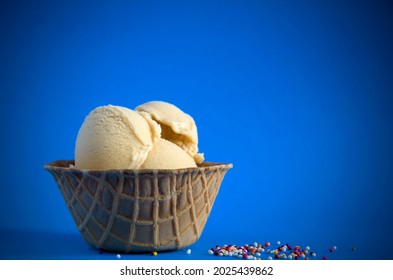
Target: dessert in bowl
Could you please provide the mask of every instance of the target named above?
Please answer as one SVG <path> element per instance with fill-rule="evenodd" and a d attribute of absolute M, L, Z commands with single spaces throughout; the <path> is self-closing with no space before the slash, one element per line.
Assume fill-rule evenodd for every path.
<path fill-rule="evenodd" d="M 203 154 L 198 153 L 198 141 L 195 123 L 191 117 L 169 103 L 153 101 L 137 107 L 135 111 L 123 107 L 109 105 L 96 108 L 87 116 L 78 133 L 75 151 L 75 160 L 60 160 L 44 165 L 45 169 L 51 173 L 75 222 L 84 240 L 98 249 L 120 252 L 145 252 L 182 249 L 197 241 L 201 235 L 211 211 L 223 179 L 227 171 L 232 168 L 232 164 L 209 162 L 205 162 Z"/>

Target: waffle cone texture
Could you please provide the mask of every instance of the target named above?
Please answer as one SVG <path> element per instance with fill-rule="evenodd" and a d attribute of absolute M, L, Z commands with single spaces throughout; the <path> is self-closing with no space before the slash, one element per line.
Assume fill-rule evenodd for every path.
<path fill-rule="evenodd" d="M 197 241 L 200 237 L 210 213 L 225 174 L 233 165 L 227 164 L 206 162 L 199 164 L 197 168 L 192 168 L 173 170 L 116 170 L 94 171 L 80 170 L 68 167 L 75 162 L 62 160 L 49 163 L 44 166 L 53 176 L 67 206 L 82 236 L 86 242 L 99 249 L 120 252 L 144 252 L 174 250 L 184 248 Z"/>

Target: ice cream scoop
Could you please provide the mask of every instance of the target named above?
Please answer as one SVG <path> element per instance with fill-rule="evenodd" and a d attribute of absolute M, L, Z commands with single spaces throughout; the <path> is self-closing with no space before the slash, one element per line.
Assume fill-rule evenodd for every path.
<path fill-rule="evenodd" d="M 160 138 L 154 145 L 152 150 L 149 153 L 145 161 L 140 168 L 143 169 L 179 169 L 184 168 L 197 167 L 197 166 L 193 158 L 178 146 L 175 144 L 164 139 Z"/>
<path fill-rule="evenodd" d="M 108 105 L 99 107 L 90 112 L 84 121 L 79 131 L 76 142 L 75 151 L 75 167 L 79 169 L 99 170 L 116 169 L 137 169 L 143 164 L 156 141 L 160 138 L 161 129 L 157 123 L 148 118 L 142 116 L 136 112 L 125 107 Z"/>
<path fill-rule="evenodd" d="M 203 162 L 204 158 L 203 154 L 198 153 L 198 137 L 197 128 L 194 119 L 189 115 L 185 113 L 176 106 L 166 102 L 160 101 L 150 101 L 139 106 L 134 110 L 146 113 L 161 126 L 161 137 L 177 145 L 189 154 L 195 161 L 197 163 Z"/>

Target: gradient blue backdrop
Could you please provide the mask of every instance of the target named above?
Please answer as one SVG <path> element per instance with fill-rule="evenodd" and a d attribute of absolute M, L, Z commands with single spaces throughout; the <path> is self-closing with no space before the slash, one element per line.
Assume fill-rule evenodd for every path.
<path fill-rule="evenodd" d="M 111 104 L 134 108 L 145 101 L 162 100 L 173 103 L 194 117 L 199 128 L 200 148 L 208 161 L 232 162 L 235 166 L 226 176 L 200 241 L 192 246 L 193 252 L 188 258 L 210 259 L 205 250 L 217 244 L 277 241 L 311 245 L 318 253 L 332 259 L 392 259 L 393 247 L 393 147 L 393 11 L 391 3 L 383 1 L 91 1 L 0 1 L 0 113 L 1 129 L 0 258 L 114 258 L 111 254 L 101 255 L 82 241 L 51 176 L 43 168 L 43 164 L 59 159 L 72 159 L 77 132 L 86 115 L 97 106 Z M 183 251 L 157 255 L 163 259 L 186 258 Z M 326 251 L 333 245 L 339 246 L 337 252 L 330 254 Z M 128 255 L 129 259 L 150 258 L 143 255 Z"/>

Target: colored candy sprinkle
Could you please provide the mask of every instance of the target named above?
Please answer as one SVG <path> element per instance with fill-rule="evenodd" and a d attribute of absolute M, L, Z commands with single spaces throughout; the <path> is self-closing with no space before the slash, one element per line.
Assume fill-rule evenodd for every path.
<path fill-rule="evenodd" d="M 117 259 L 120 259 L 121 257 L 120 253 L 119 255 L 118 253 L 116 256 Z"/>
<path fill-rule="evenodd" d="M 190 255 L 191 253 L 191 249 L 188 249 L 186 252 L 187 255 Z"/>
<path fill-rule="evenodd" d="M 276 259 L 301 260 L 306 260 L 313 259 L 317 256 L 316 252 L 310 251 L 310 246 L 306 246 L 303 248 L 299 245 L 292 246 L 288 243 L 282 244 L 278 240 L 276 248 L 272 247 L 268 248 L 267 247 L 271 246 L 271 242 L 260 243 L 254 242 L 249 244 L 245 244 L 241 246 L 235 245 L 228 245 L 226 244 L 222 246 L 217 245 L 206 252 L 211 255 L 223 257 L 231 257 L 240 258 L 246 260 L 254 260 L 267 259 L 271 260 Z M 337 247 L 335 246 L 330 248 L 333 252 Z M 326 259 L 326 255 L 321 258 Z"/>
<path fill-rule="evenodd" d="M 150 254 L 153 256 L 157 256 L 159 254 L 155 251 L 154 251 Z"/>

